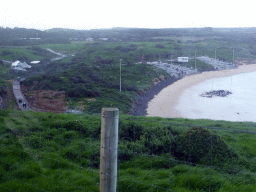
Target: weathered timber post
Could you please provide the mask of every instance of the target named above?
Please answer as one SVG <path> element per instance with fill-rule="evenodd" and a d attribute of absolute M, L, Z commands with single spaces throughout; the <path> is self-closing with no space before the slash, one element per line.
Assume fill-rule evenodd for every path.
<path fill-rule="evenodd" d="M 119 109 L 115 108 L 102 108 L 101 115 L 101 141 L 100 162 L 100 192 L 116 192 L 117 178 L 117 161 L 118 139 L 118 135 L 119 113 Z"/>

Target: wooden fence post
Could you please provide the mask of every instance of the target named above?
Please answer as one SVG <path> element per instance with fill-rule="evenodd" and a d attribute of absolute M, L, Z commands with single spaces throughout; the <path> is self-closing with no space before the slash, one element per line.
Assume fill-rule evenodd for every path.
<path fill-rule="evenodd" d="M 119 109 L 115 108 L 102 108 L 101 115 L 101 141 L 100 162 L 100 192 L 116 192 L 117 178 L 117 161 L 118 139 L 118 135 L 119 113 Z"/>

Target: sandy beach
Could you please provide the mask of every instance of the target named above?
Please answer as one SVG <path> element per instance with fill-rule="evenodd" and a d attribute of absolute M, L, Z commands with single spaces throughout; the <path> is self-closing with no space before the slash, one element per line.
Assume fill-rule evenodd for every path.
<path fill-rule="evenodd" d="M 182 117 L 179 111 L 175 110 L 175 106 L 176 107 L 183 92 L 187 89 L 198 84 L 210 79 L 214 78 L 223 77 L 227 77 L 242 73 L 246 73 L 255 72 L 256 70 L 256 64 L 250 64 L 248 65 L 242 65 L 235 69 L 216 71 L 203 72 L 203 73 L 187 76 L 177 81 L 163 89 L 156 95 L 155 95 L 153 99 L 149 101 L 147 110 L 146 111 L 148 116 L 170 117 L 171 118 Z"/>

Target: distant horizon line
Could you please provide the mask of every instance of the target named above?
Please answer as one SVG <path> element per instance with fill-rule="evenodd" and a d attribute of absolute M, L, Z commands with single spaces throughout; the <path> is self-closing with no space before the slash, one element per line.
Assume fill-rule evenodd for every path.
<path fill-rule="evenodd" d="M 170 27 L 160 28 L 142 27 L 115 27 L 107 28 L 109 27 L 102 28 L 98 28 L 82 29 L 74 28 L 56 27 L 44 29 L 40 28 L 36 28 L 18 27 L 11 27 L 5 26 L 7 27 L 1 26 L 0 25 L 0 29 L 5 29 L 9 28 L 12 29 L 16 28 L 23 29 L 32 29 L 44 31 L 49 30 L 56 29 L 73 30 L 103 30 L 120 29 L 201 29 L 205 28 L 220 29 L 228 29 L 251 28 L 256 28 L 256 27 L 209 27 L 211 26 L 203 27 Z"/>

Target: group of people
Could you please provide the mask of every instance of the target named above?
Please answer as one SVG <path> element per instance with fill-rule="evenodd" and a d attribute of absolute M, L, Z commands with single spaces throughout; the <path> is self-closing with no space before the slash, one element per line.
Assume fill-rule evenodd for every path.
<path fill-rule="evenodd" d="M 28 105 L 24 102 L 22 105 L 23 108 L 26 108 L 27 106 Z M 22 102 L 22 99 L 19 99 L 19 104 L 23 103 Z"/>

